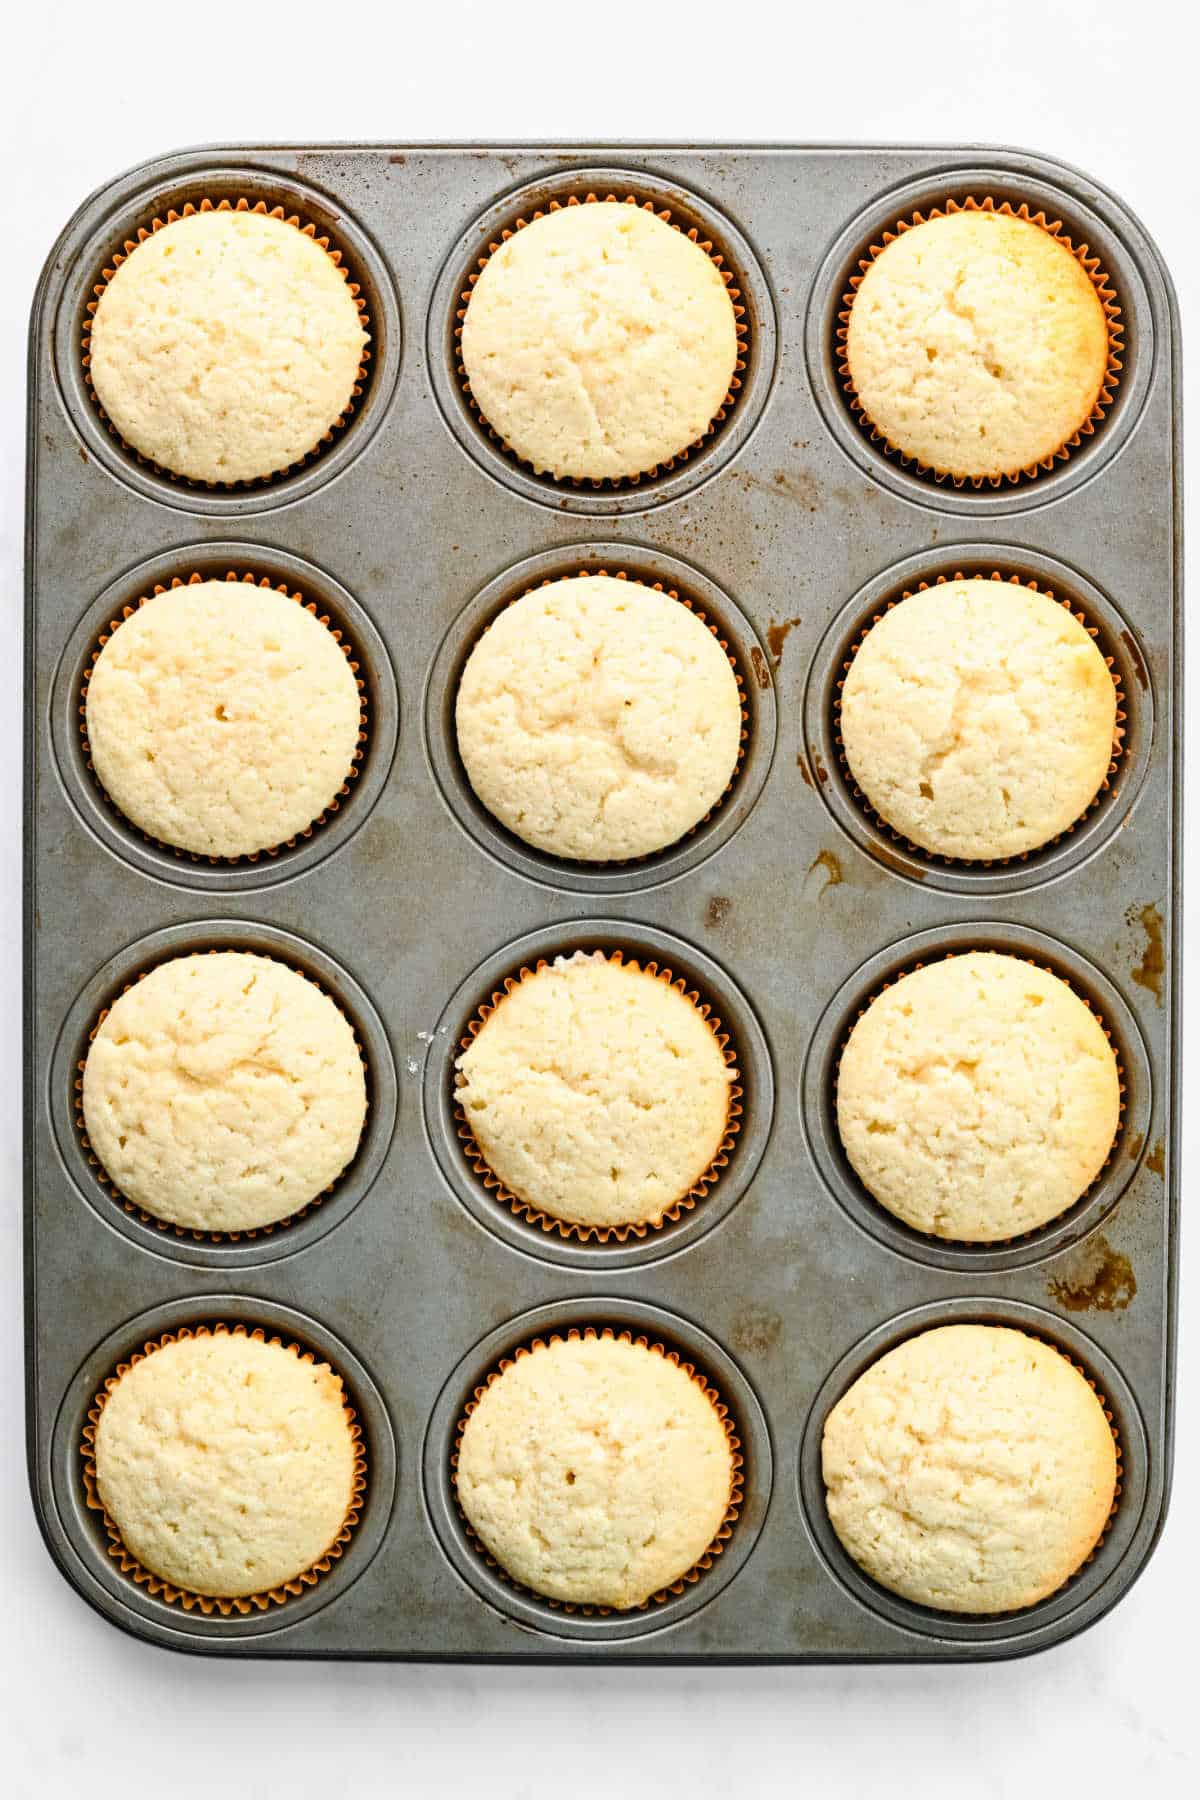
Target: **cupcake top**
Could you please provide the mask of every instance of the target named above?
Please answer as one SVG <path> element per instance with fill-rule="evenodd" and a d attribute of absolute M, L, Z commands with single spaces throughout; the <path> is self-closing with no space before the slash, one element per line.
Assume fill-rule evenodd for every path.
<path fill-rule="evenodd" d="M 241 582 L 209 580 L 164 592 L 147 601 L 112 633 L 94 664 L 87 690 L 86 725 L 96 775 L 112 800 L 136 826 L 167 845 L 198 854 L 230 858 L 270 849 L 309 827 L 337 796 L 352 767 L 359 737 L 361 706 L 355 675 L 336 638 L 305 606 L 278 591 Z"/>
<path fill-rule="evenodd" d="M 667 980 L 634 966 L 613 962 L 599 952 L 556 961 L 522 977 L 492 1011 L 459 1061 L 457 1098 L 485 1161 L 512 1195 L 554 1218 L 598 1228 L 638 1223 L 654 1224 L 706 1174 L 720 1150 L 728 1125 L 732 1075 L 715 1033 L 697 1006 Z"/>
<path fill-rule="evenodd" d="M 354 1493 L 356 1448 L 340 1379 L 327 1365 L 304 1360 L 294 1349 L 256 1337 L 221 1332 L 182 1338 L 155 1348 L 127 1369 L 109 1393 L 95 1429 L 94 1457 L 98 1495 L 128 1551 L 144 1568 L 181 1588 L 204 1595 L 235 1598 L 274 1589 L 312 1568 L 336 1542 L 346 1522 Z"/>
<path fill-rule="evenodd" d="M 1014 475 L 1056 454 L 1088 420 L 1105 381 L 1109 336 L 1104 309 L 1086 270 L 1058 238 L 1039 225 L 995 211 L 963 211 L 925 221 L 901 232 L 870 261 L 851 304 L 846 347 L 850 379 L 867 418 L 894 448 L 940 473 L 967 479 Z"/>
<path fill-rule="evenodd" d="M 949 956 L 905 975 L 875 997 L 857 1022 L 843 1051 L 837 1081 L 837 1126 L 850 1163 L 871 1194 L 906 1224 L 936 1237 L 973 1242 L 997 1242 L 1019 1236 L 1056 1218 L 1078 1200 L 1104 1166 L 1119 1124 L 1120 1084 L 1115 1054 L 1097 1018 L 1063 980 L 1019 957 L 987 951 Z"/>
<path fill-rule="evenodd" d="M 510 1575 L 538 1593 L 561 1601 L 626 1609 L 641 1605 L 692 1569 L 720 1532 L 733 1492 L 733 1457 L 724 1423 L 700 1382 L 657 1350 L 607 1335 L 553 1339 L 518 1355 L 485 1389 L 465 1423 L 457 1460 L 456 1487 L 464 1513 L 483 1544 Z"/>
<path fill-rule="evenodd" d="M 1036 849 L 1067 829 L 1086 811 L 1107 775 L 1114 748 L 1117 691 L 1104 659 L 1087 630 L 1065 606 L 1032 588 L 983 578 L 950 582 L 910 595 L 878 619 L 853 657 L 841 694 L 841 734 L 850 772 L 877 813 L 901 834 L 929 852 L 962 859 L 1004 859 Z"/>
<path fill-rule="evenodd" d="M 487 809 L 519 838 L 550 854 L 587 862 L 639 857 L 667 847 L 689 832 L 720 799 L 736 767 L 741 733 L 741 706 L 737 681 L 727 655 L 710 629 L 682 603 L 633 581 L 601 575 L 558 579 L 504 608 L 478 642 L 465 667 L 455 708 L 458 744 L 472 787 Z"/>
<path fill-rule="evenodd" d="M 364 1070 L 351 1026 L 332 999 L 298 971 L 267 957 L 241 951 L 185 955 L 158 965 L 114 1002 L 90 1044 L 82 1082 L 83 1118 L 91 1146 L 119 1193 L 158 1219 L 202 1232 L 232 1232 L 262 1227 L 294 1214 L 328 1187 L 355 1155 L 367 1109 Z"/>
<path fill-rule="evenodd" d="M 892 1349 L 863 1373 L 828 1415 L 823 1434 L 823 1468 L 830 1521 L 847 1552 L 876 1582 L 914 1602 L 956 1613 L 989 1614 L 1025 1607 L 1054 1592 L 1083 1564 L 1104 1531 L 1116 1493 L 1118 1457 L 1103 1406 L 1082 1374 L 1060 1352 L 1017 1330 L 997 1326 L 951 1325 L 926 1331 Z"/>
<path fill-rule="evenodd" d="M 470 295 L 462 328 L 462 359 L 473 396 L 484 418 L 518 457 L 559 478 L 620 479 L 649 472 L 694 444 L 708 429 L 729 393 L 738 354 L 735 312 L 719 269 L 705 250 L 651 211 L 621 201 L 600 201 L 557 209 L 523 226 L 489 256 Z"/>
<path fill-rule="evenodd" d="M 351 403 L 367 339 L 348 280 L 329 253 L 298 227 L 265 213 L 212 210 L 182 217 L 160 228 L 133 249 L 101 291 L 92 324 L 89 368 L 96 395 L 115 428 L 133 449 L 175 475 L 219 485 L 266 478 L 293 465 L 315 449 Z"/>

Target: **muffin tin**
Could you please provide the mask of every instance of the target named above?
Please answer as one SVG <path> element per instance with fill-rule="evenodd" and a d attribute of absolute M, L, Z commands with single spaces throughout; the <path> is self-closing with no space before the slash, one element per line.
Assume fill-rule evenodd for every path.
<path fill-rule="evenodd" d="M 35 1505 L 51 1554 L 84 1598 L 135 1636 L 204 1654 L 542 1660 L 957 1659 L 1017 1654 L 1070 1636 L 1111 1607 L 1144 1566 L 1162 1522 L 1170 1473 L 1177 1191 L 1181 645 L 1178 324 L 1168 276 L 1136 219 L 1096 181 L 1042 157 L 973 148 L 400 146 L 214 148 L 160 159 L 106 185 L 73 218 L 51 256 L 35 301 L 31 334 L 27 596 L 26 1229 L 29 1465 Z M 1064 1348 L 1104 1393 L 1122 1442 L 1123 1488 L 1114 1524 L 1083 1571 L 1038 1607 L 993 1620 L 949 1617 L 886 1595 L 848 1561 L 824 1517 L 818 1449 L 824 1413 L 866 1363 L 913 1330 L 955 1318 L 1014 1323 Z M 747 753 L 729 796 L 694 834 L 656 857 L 591 870 L 530 851 L 480 810 L 459 766 L 451 724 L 455 676 L 489 617 L 536 581 L 582 568 L 614 568 L 679 589 L 716 622 L 746 677 Z M 902 968 L 967 945 L 1007 949 L 1054 967 L 1100 1012 L 1118 1044 L 1127 1092 L 1120 1139 L 1097 1184 L 1063 1220 L 1005 1246 L 943 1245 L 904 1229 L 858 1188 L 832 1128 L 831 1072 L 857 1007 Z M 99 1180 L 75 1127 L 75 1081 L 91 1023 L 125 983 L 163 957 L 210 945 L 257 949 L 299 965 L 330 989 L 353 1021 L 370 1069 L 369 1127 L 347 1177 L 292 1225 L 240 1240 L 201 1242 L 130 1214 Z M 976 867 L 938 862 L 893 839 L 861 805 L 838 762 L 834 696 L 847 644 L 890 596 L 958 570 L 1012 573 L 1052 587 L 1088 616 L 1122 681 L 1129 739 L 1109 791 L 1073 833 L 1023 861 Z M 749 326 L 741 392 L 723 425 L 670 471 L 614 489 L 542 480 L 508 457 L 472 414 L 454 359 L 456 308 L 470 268 L 498 233 L 541 205 L 591 192 L 649 199 L 710 239 L 734 272 Z M 166 1329 L 216 1319 L 261 1325 L 317 1350 L 342 1372 L 364 1428 L 370 1472 L 362 1519 L 337 1566 L 301 1597 L 254 1617 L 185 1614 L 122 1576 L 85 1501 L 79 1444 L 92 1394 L 120 1358 Z M 467 1019 L 505 977 L 540 957 L 600 946 L 665 963 L 714 1006 L 735 1040 L 744 1091 L 742 1130 L 709 1197 L 664 1230 L 603 1245 L 547 1234 L 491 1197 L 469 1165 L 453 1121 L 452 1060 Z M 1051 473 L 981 493 L 929 481 L 880 454 L 854 419 L 836 374 L 835 320 L 849 270 L 889 221 L 969 193 L 1043 208 L 1099 254 L 1124 308 L 1126 358 L 1114 403 L 1093 435 Z M 359 780 L 328 822 L 271 857 L 229 866 L 175 856 L 130 828 L 94 784 L 79 733 L 80 682 L 100 629 L 155 582 L 232 569 L 287 582 L 348 632 L 366 685 L 371 730 Z M 501 1356 L 541 1333 L 588 1324 L 626 1328 L 681 1351 L 731 1406 L 744 1455 L 745 1500 L 725 1552 L 683 1592 L 633 1614 L 585 1616 L 516 1591 L 470 1546 L 454 1501 L 449 1456 L 465 1400 Z M 90 399 L 79 352 L 88 297 L 113 248 L 166 209 L 244 194 L 328 229 L 366 292 L 375 340 L 365 393 L 333 444 L 286 478 L 239 491 L 201 488 L 161 476 L 114 439 Z"/>

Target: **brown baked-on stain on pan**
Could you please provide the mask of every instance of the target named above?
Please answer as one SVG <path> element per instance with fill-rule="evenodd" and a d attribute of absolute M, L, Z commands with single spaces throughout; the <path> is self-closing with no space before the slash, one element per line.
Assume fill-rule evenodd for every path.
<path fill-rule="evenodd" d="M 1099 1236 L 1085 1245 L 1060 1276 L 1049 1278 L 1046 1291 L 1063 1309 L 1070 1312 L 1091 1311 L 1111 1312 L 1125 1310 L 1137 1294 L 1137 1282 L 1129 1257 L 1113 1249 L 1105 1236 Z"/>
<path fill-rule="evenodd" d="M 1147 938 L 1141 960 L 1131 969 L 1131 980 L 1152 994 L 1158 1007 L 1163 1004 L 1163 981 L 1165 973 L 1165 954 L 1162 915 L 1157 905 L 1151 903 L 1139 908 L 1130 908 L 1127 917 L 1130 923 L 1139 923 Z"/>

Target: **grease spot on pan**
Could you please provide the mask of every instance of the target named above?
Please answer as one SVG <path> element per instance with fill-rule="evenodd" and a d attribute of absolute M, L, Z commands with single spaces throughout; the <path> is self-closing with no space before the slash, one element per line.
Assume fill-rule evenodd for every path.
<path fill-rule="evenodd" d="M 1165 970 L 1165 956 L 1161 913 L 1156 905 L 1149 904 L 1140 908 L 1131 908 L 1127 914 L 1128 923 L 1141 925 L 1146 937 L 1146 945 L 1140 961 L 1131 971 L 1133 981 L 1151 993 L 1160 1007 L 1163 1001 L 1163 978 Z"/>
<path fill-rule="evenodd" d="M 779 1315 L 765 1308 L 752 1306 L 744 1309 L 734 1321 L 731 1334 L 732 1342 L 736 1349 L 746 1354 L 765 1355 L 774 1348 L 781 1334 L 782 1321 Z"/>
<path fill-rule="evenodd" d="M 844 877 L 840 861 L 834 852 L 828 849 L 822 849 L 809 866 L 808 875 L 814 875 L 819 870 L 824 872 L 824 879 L 819 890 L 822 894 L 832 887 L 843 884 Z"/>
<path fill-rule="evenodd" d="M 1120 634 L 1122 643 L 1125 645 L 1135 677 L 1143 691 L 1149 687 L 1148 673 L 1140 649 L 1132 632 L 1125 628 Z"/>
<path fill-rule="evenodd" d="M 1062 1276 L 1047 1281 L 1047 1292 L 1065 1311 L 1122 1311 L 1129 1306 L 1137 1292 L 1137 1282 L 1129 1258 L 1113 1249 L 1106 1238 L 1100 1236 L 1082 1250 Z"/>
<path fill-rule="evenodd" d="M 769 689 L 771 682 L 770 674 L 766 661 L 759 647 L 755 644 L 750 651 L 750 661 L 758 686 L 762 689 Z"/>
<path fill-rule="evenodd" d="M 772 657 L 778 666 L 787 638 L 791 631 L 801 623 L 801 617 L 797 616 L 780 621 L 771 621 L 767 631 L 767 642 Z"/>

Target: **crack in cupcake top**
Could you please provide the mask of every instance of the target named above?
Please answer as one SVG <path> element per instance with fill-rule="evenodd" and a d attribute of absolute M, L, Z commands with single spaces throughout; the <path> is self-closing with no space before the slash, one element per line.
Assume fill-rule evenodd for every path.
<path fill-rule="evenodd" d="M 176 957 L 155 967 L 113 1004 L 93 1038 L 83 1071 L 82 1106 L 88 1140 L 119 1194 L 157 1218 L 195 1230 L 223 1233 L 257 1228 L 293 1215 L 336 1180 L 356 1154 L 366 1112 L 366 1079 L 352 1027 L 332 999 L 308 977 L 268 956 L 225 951 Z"/>
<path fill-rule="evenodd" d="M 703 819 L 724 794 L 738 762 L 742 731 L 741 696 L 729 656 L 711 629 L 681 602 L 637 582 L 604 575 L 582 575 L 549 583 L 505 607 L 477 643 L 464 670 L 456 702 L 456 738 L 471 785 L 483 804 L 513 833 L 547 853 L 589 862 L 636 858 L 669 847 Z"/>
<path fill-rule="evenodd" d="M 971 480 L 1014 476 L 1054 456 L 1087 423 L 1104 389 L 1109 359 L 1109 324 L 1092 280 L 1072 251 L 1042 225 L 1002 212 L 978 208 L 925 219 L 900 232 L 869 262 L 853 296 L 846 329 L 847 367 L 857 399 L 870 422 L 894 448 L 938 473 Z"/>
<path fill-rule="evenodd" d="M 459 1082 L 456 1099 L 488 1166 L 511 1193 L 550 1217 L 596 1227 L 656 1222 L 707 1173 L 725 1140 L 735 1075 L 711 1025 L 694 1001 L 653 972 L 610 960 L 600 952 L 558 960 L 521 977 L 487 1017 L 456 1064 Z"/>
<path fill-rule="evenodd" d="M 972 950 L 912 970 L 875 996 L 850 1033 L 837 1073 L 837 1126 L 848 1160 L 868 1191 L 905 1224 L 937 1237 L 979 1243 L 1005 1241 L 1051 1222 L 1076 1202 L 1095 1179 L 1110 1154 L 1121 1116 L 1121 1082 L 1116 1056 L 1100 1022 L 1064 980 L 1018 956 Z"/>
<path fill-rule="evenodd" d="M 689 448 L 708 430 L 730 392 L 738 357 L 737 319 L 723 276 L 707 252 L 654 213 L 622 201 L 606 200 L 555 210 L 532 220 L 490 254 L 470 294 L 462 327 L 462 356 L 473 398 L 487 422 L 516 456 L 558 479 L 619 480 L 646 474 Z"/>
<path fill-rule="evenodd" d="M 907 596 L 874 623 L 853 655 L 841 690 L 838 722 L 849 771 L 883 821 L 925 852 L 974 861 L 1021 856 L 1056 837 L 1080 819 L 1106 780 L 1118 740 L 1117 686 L 1089 631 L 1066 606 L 1030 587 L 973 577 L 939 584 Z"/>
<path fill-rule="evenodd" d="M 1105 1530 L 1118 1490 L 1119 1456 L 1105 1408 L 1084 1376 L 1060 1351 L 1013 1328 L 971 1324 L 936 1327 L 905 1341 L 867 1368 L 832 1410 L 824 1426 L 822 1456 L 830 1521 L 846 1550 L 874 1581 L 920 1604 L 964 1614 L 992 1614 L 1025 1607 L 1057 1590 L 1084 1563 Z"/>

